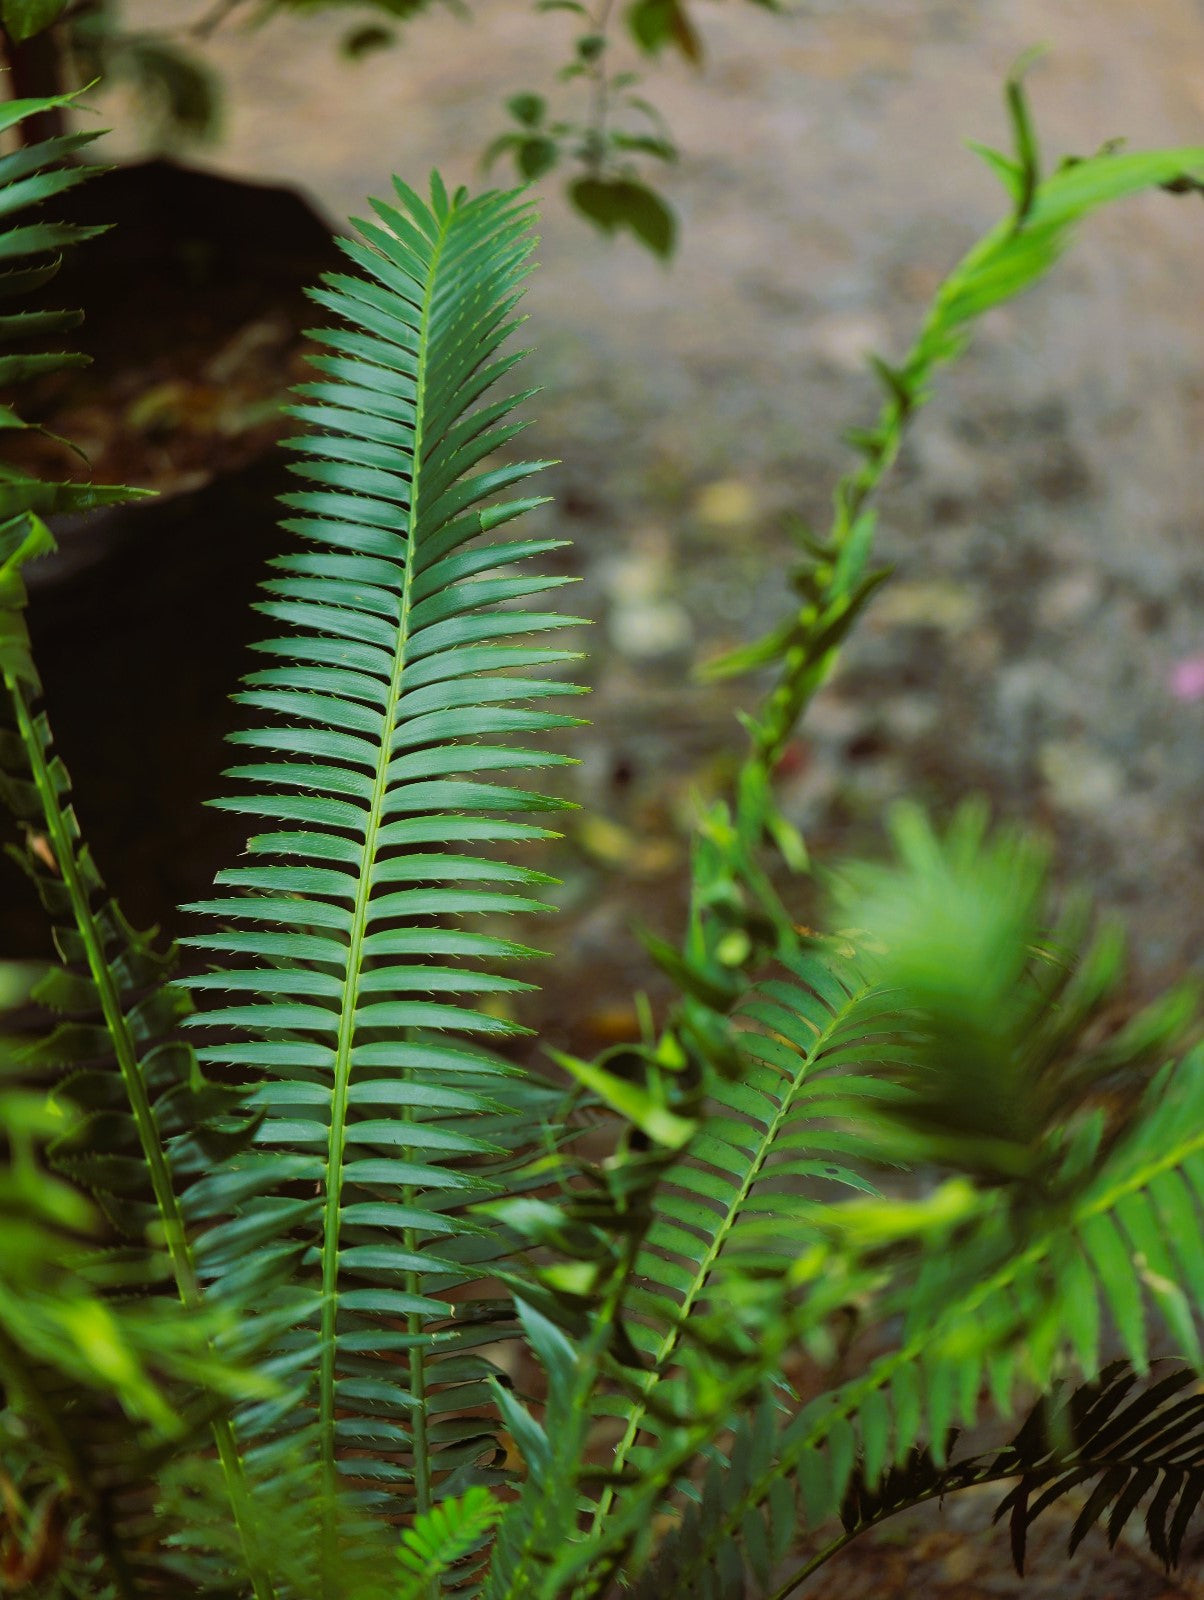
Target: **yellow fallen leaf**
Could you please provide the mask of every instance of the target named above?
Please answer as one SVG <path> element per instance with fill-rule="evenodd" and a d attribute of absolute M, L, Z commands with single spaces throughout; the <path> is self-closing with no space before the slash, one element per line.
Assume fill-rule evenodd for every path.
<path fill-rule="evenodd" d="M 756 512 L 756 502 L 753 492 L 747 483 L 739 479 L 727 478 L 714 481 L 700 488 L 695 501 L 695 513 L 702 522 L 716 528 L 732 528 L 745 525 L 754 519 Z"/>

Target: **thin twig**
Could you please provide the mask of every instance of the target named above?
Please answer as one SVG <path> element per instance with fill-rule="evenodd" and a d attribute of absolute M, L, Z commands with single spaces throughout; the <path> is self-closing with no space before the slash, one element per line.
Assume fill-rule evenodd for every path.
<path fill-rule="evenodd" d="M 609 111 L 609 88 L 607 59 L 608 47 L 607 35 L 615 0 L 601 0 L 598 10 L 591 19 L 593 34 L 604 41 L 603 47 L 590 65 L 592 91 L 590 117 L 586 138 L 587 162 L 595 176 L 599 175 L 604 162 L 607 123 Z"/>
<path fill-rule="evenodd" d="M 215 0 L 214 4 L 204 13 L 188 26 L 187 33 L 193 38 L 203 42 L 209 39 L 234 11 L 246 3 L 246 0 Z"/>

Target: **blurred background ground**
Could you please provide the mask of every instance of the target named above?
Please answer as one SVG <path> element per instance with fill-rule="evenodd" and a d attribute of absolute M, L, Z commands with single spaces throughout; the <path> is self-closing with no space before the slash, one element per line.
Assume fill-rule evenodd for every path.
<path fill-rule="evenodd" d="M 692 686 L 691 668 L 779 618 L 792 516 L 822 529 L 833 483 L 848 461 L 840 430 L 869 420 L 878 401 L 865 353 L 901 355 L 939 278 L 1001 210 L 1000 192 L 964 140 L 1006 141 L 1000 84 L 1023 48 L 1049 44 L 1030 86 L 1048 154 L 1090 151 L 1119 134 L 1136 147 L 1200 142 L 1204 115 L 1204 7 L 1191 0 L 813 0 L 785 18 L 729 2 L 701 8 L 707 55 L 701 73 L 670 60 L 650 85 L 683 150 L 663 184 L 682 221 L 679 256 L 665 269 L 630 242 L 604 243 L 546 186 L 539 271 L 528 298 L 531 381 L 543 384 L 527 447 L 558 462 L 531 530 L 573 538 L 561 569 L 582 580 L 568 600 L 597 625 L 580 638 L 593 695 L 565 790 L 585 808 L 544 864 L 564 879 L 543 990 L 521 1013 L 553 1043 L 589 1050 L 631 1033 L 635 988 L 657 989 L 630 926 L 679 929 L 691 795 L 716 788 L 738 744 L 740 689 Z M 968 356 L 920 419 L 881 503 L 881 555 L 897 567 L 783 767 L 782 799 L 821 861 L 847 850 L 879 850 L 888 801 L 908 793 L 944 810 L 972 791 L 1054 837 L 1062 879 L 1079 878 L 1132 929 L 1138 994 L 1201 965 L 1204 727 L 1200 536 L 1204 402 L 1204 206 L 1157 194 L 1098 217 L 1044 288 L 986 320 Z M 43 395 L 47 417 L 91 452 L 100 474 L 160 488 L 159 507 L 64 533 L 64 556 L 39 579 L 34 616 L 52 712 L 98 858 L 136 918 L 183 926 L 173 907 L 202 893 L 234 845 L 228 822 L 198 804 L 219 789 L 228 691 L 248 662 L 245 600 L 274 544 L 270 505 L 284 480 L 270 457 L 280 393 L 302 375 L 300 285 L 328 263 L 326 233 L 280 197 L 220 192 L 160 175 L 156 217 L 177 208 L 199 244 L 167 271 L 132 221 L 78 269 L 95 369 Z M 506 0 L 478 0 L 471 23 L 441 11 L 412 24 L 401 47 L 348 64 L 335 49 L 344 22 L 320 15 L 215 32 L 205 52 L 226 83 L 224 136 L 189 162 L 254 182 L 296 186 L 332 224 L 386 188 L 393 169 L 419 184 L 432 166 L 471 184 L 506 94 L 549 85 L 572 29 Z M 943 1519 L 934 1511 L 843 1560 L 813 1593 L 1019 1593 L 981 1501 Z M 1134 1557 L 1065 1569 L 1043 1561 L 1044 1582 L 1097 1599 L 1192 1594 Z M 41 935 L 20 884 L 0 904 L 2 953 L 32 955 Z M 146 153 L 121 94 L 100 92 L 109 159 Z M 124 13 L 133 26 L 195 15 L 192 0 L 133 0 Z M 128 213 L 117 175 L 92 189 L 98 215 Z"/>
<path fill-rule="evenodd" d="M 631 242 L 604 243 L 547 186 L 538 272 L 528 300 L 532 379 L 544 384 L 528 446 L 559 461 L 542 525 L 572 539 L 573 605 L 600 623 L 589 635 L 592 731 L 578 739 L 570 791 L 590 809 L 561 868 L 560 973 L 535 1021 L 566 1027 L 560 987 L 616 1028 L 644 964 L 627 931 L 634 916 L 674 926 L 691 792 L 713 786 L 738 739 L 735 691 L 690 687 L 690 667 L 779 617 L 790 516 L 822 526 L 847 424 L 866 421 L 877 402 L 865 352 L 901 353 L 938 278 L 999 211 L 1000 194 L 964 140 L 1005 141 L 999 84 L 1017 54 L 1036 39 L 1050 48 L 1031 85 L 1048 152 L 1089 151 L 1119 133 L 1137 147 L 1197 140 L 1204 112 L 1204 13 L 1194 0 L 840 0 L 779 17 L 729 3 L 705 8 L 707 62 L 700 73 L 669 60 L 652 85 L 684 153 L 664 185 L 682 220 L 679 257 L 664 269 Z M 1176 666 L 1204 652 L 1199 551 L 1204 358 L 1200 204 L 1155 194 L 1097 218 L 1045 288 L 987 319 L 974 348 L 920 420 L 882 502 L 881 554 L 898 569 L 819 702 L 783 777 L 784 801 L 819 855 L 877 845 L 885 804 L 905 792 L 943 807 L 974 789 L 1056 837 L 1060 867 L 1130 921 L 1143 991 L 1199 960 L 1203 703 L 1171 692 Z M 222 856 L 193 802 L 224 718 L 223 684 L 189 682 L 190 637 L 205 636 L 230 673 L 244 661 L 238 614 L 203 584 L 206 561 L 254 567 L 272 549 L 255 462 L 274 430 L 276 393 L 300 374 L 298 289 L 322 251 L 252 203 L 207 222 L 226 250 L 155 289 L 118 266 L 119 303 L 98 327 L 93 387 L 55 419 L 111 472 L 176 495 L 142 541 L 156 570 L 118 583 L 102 609 L 94 571 L 41 614 L 52 678 L 65 681 L 59 734 L 80 773 L 81 804 L 140 915 L 168 916 Z M 549 83 L 567 48 L 558 19 L 483 0 L 471 23 L 441 11 L 412 24 L 401 47 L 351 64 L 336 52 L 342 21 L 325 14 L 215 32 L 205 51 L 226 84 L 225 133 L 198 161 L 214 171 L 297 186 L 333 221 L 385 189 L 392 169 L 419 180 L 433 164 L 469 183 L 508 92 Z M 169 747 L 130 769 L 115 724 L 135 722 L 121 672 L 168 698 Z M 100 96 L 111 158 L 136 153 L 140 130 L 118 94 Z M 125 637 L 115 679 L 81 659 L 80 628 L 102 656 L 115 605 Z M 124 13 L 131 26 L 194 15 L 186 0 L 136 0 Z M 167 673 L 154 670 L 152 648 L 175 656 Z"/>
<path fill-rule="evenodd" d="M 931 1505 L 896 1517 L 875 1535 L 857 1540 L 816 1574 L 799 1593 L 806 1600 L 874 1600 L 922 1594 L 930 1600 L 1002 1600 L 1006 1597 L 1057 1600 L 1199 1600 L 1204 1593 L 1196 1561 L 1169 1579 L 1140 1547 L 1123 1543 L 1110 1553 L 1102 1534 L 1093 1531 L 1069 1564 L 1063 1554 L 1075 1513 L 1059 1508 L 1030 1546 L 1025 1577 L 1018 1577 L 1010 1568 L 1006 1527 L 992 1527 L 991 1517 L 1001 1493 L 982 1489 L 956 1495 L 943 1506 Z"/>

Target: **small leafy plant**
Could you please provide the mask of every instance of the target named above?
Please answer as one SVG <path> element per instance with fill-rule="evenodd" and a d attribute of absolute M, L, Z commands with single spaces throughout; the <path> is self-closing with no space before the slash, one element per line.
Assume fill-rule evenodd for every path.
<path fill-rule="evenodd" d="M 514 1027 L 481 1001 L 523 987 L 510 969 L 533 952 L 493 931 L 501 915 L 538 910 L 542 877 L 514 859 L 566 802 L 532 783 L 566 759 L 537 741 L 571 726 L 557 632 L 576 619 L 540 607 L 562 581 L 531 570 L 556 544 L 508 531 L 537 500 L 512 494 L 541 464 L 496 460 L 519 432 L 507 345 L 532 243 L 524 195 L 397 191 L 342 245 L 349 265 L 313 293 L 333 319 L 297 397 L 288 551 L 273 563 L 261 607 L 272 629 L 237 701 L 252 715 L 223 805 L 248 819 L 248 848 L 197 912 L 193 970 L 122 918 L 83 842 L 45 712 L 24 618 L 23 567 L 53 545 L 45 517 L 128 494 L 5 471 L 0 483 L 0 658 L 9 721 L 0 736 L 0 786 L 62 958 L 35 986 L 48 1025 L 3 1039 L 0 1306 L 2 1561 L 7 1586 L 30 1594 L 392 1600 L 793 1595 L 822 1561 L 897 1509 L 974 1484 L 1001 1482 L 1018 1565 L 1033 1521 L 1065 1494 L 1084 1493 L 1071 1544 L 1099 1522 L 1114 1542 L 1139 1506 L 1156 1555 L 1175 1562 L 1204 1487 L 1198 1310 L 1204 1302 L 1204 1053 L 1186 1048 L 1195 1002 L 1179 989 L 1109 1034 L 1100 1015 L 1120 982 L 1121 939 L 1076 902 L 1054 909 L 1043 850 L 967 805 L 943 832 L 912 807 L 894 814 L 895 861 L 835 871 L 829 933 L 800 928 L 790 907 L 807 849 L 775 804 L 773 774 L 785 744 L 876 587 L 870 502 L 909 421 L 982 312 L 1036 283 L 1092 209 L 1142 189 L 1198 189 L 1204 149 L 1091 156 L 1043 175 L 1020 82 L 1009 84 L 1016 153 L 982 152 L 1008 191 L 1009 212 L 945 280 L 906 359 L 878 365 L 885 405 L 836 492 L 831 530 L 801 554 L 794 612 L 715 671 L 771 671 L 731 793 L 698 818 L 682 943 L 649 942 L 680 998 L 643 1040 L 544 1074 L 504 1053 Z M 40 290 L 76 234 L 27 214 L 88 175 L 75 134 L 0 156 L 3 293 Z M 1033 1409 L 1012 1444 L 984 1453 L 958 1448 L 988 1399 L 1006 1415 L 1026 1395 Z M 54 344 L 76 319 L 38 308 L 3 318 L 5 340 Z M 0 357 L 9 382 L 75 361 L 55 350 Z M 6 126 L 51 108 L 39 100 L 5 107 Z"/>
<path fill-rule="evenodd" d="M 503 154 L 512 160 L 520 181 L 531 183 L 565 166 L 573 174 L 564 190 L 573 209 L 606 234 L 625 231 L 663 260 L 674 250 L 678 221 L 667 199 L 646 177 L 649 164 L 676 161 L 678 151 L 663 115 L 645 94 L 641 75 L 617 56 L 622 34 L 637 61 L 671 50 L 695 67 L 704 60 L 695 0 L 592 0 L 533 0 L 536 13 L 550 13 L 549 29 L 568 21 L 573 30 L 568 59 L 555 74 L 555 100 L 565 99 L 554 115 L 546 93 L 527 88 L 504 103 L 510 126 L 487 146 L 482 161 L 487 168 Z M 168 148 L 213 137 L 221 123 L 222 85 L 203 55 L 208 39 L 225 26 L 259 27 L 282 15 L 330 9 L 349 22 L 339 50 L 352 63 L 392 47 L 424 13 L 435 9 L 434 0 L 215 0 L 149 29 L 123 26 L 120 0 L 0 0 L 0 51 L 18 95 L 52 97 L 80 83 L 125 81 L 134 89 L 156 140 Z M 25 129 L 26 140 L 44 138 L 60 118 L 54 107 Z M 465 20 L 472 15 L 464 0 L 444 0 Z M 746 0 L 768 11 L 778 10 L 777 0 Z"/>

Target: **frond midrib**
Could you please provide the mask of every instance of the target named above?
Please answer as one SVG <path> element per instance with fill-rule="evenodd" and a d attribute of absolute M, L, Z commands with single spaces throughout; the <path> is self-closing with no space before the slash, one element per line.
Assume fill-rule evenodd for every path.
<path fill-rule="evenodd" d="M 426 375 L 435 280 L 453 212 L 443 217 L 426 276 L 419 324 L 412 462 L 404 564 L 393 667 L 383 711 L 382 731 L 362 851 L 335 1047 L 326 1190 L 322 1236 L 322 1300 L 319 1381 L 319 1432 L 326 1518 L 325 1539 L 332 1558 L 335 1529 L 333 1518 L 339 1487 L 335 1416 L 341 1203 L 353 1048 L 378 836 L 384 820 L 392 756 L 392 734 L 408 656 L 409 620 L 415 563 L 413 557 L 422 468 Z M 430 1506 L 430 1467 L 425 1435 L 423 1351 L 417 1341 L 410 1355 L 410 1388 L 415 1402 L 413 1439 L 416 1504 L 420 1514 Z M 417 1293 L 416 1274 L 407 1273 L 407 1292 Z M 407 1233 L 406 1248 L 412 1251 L 415 1242 Z M 404 1203 L 413 1201 L 407 1190 Z"/>

